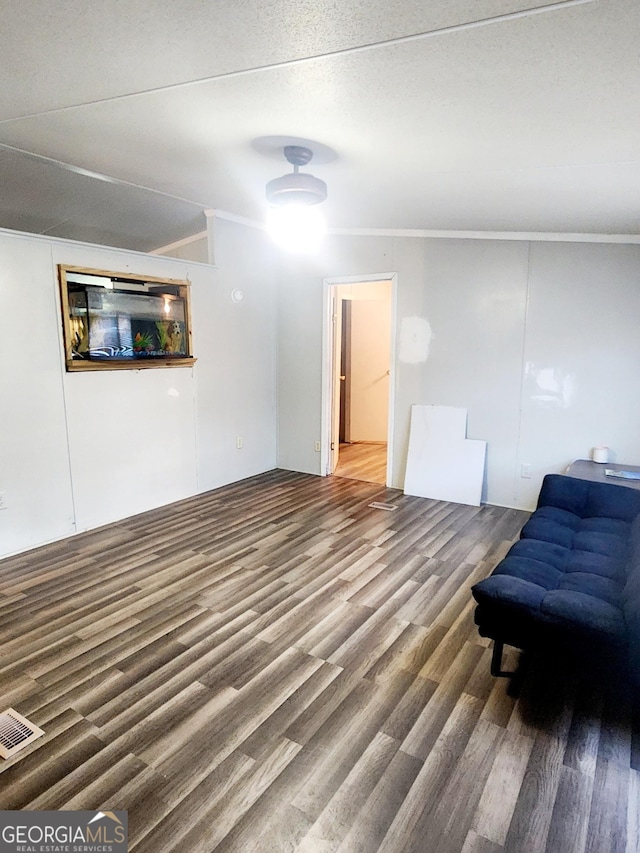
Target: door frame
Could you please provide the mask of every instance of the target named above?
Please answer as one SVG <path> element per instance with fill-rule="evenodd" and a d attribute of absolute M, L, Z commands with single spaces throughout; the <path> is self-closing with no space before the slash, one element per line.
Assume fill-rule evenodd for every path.
<path fill-rule="evenodd" d="M 391 322 L 390 365 L 388 415 L 387 461 L 386 486 L 392 486 L 393 453 L 394 439 L 394 417 L 396 360 L 397 272 L 384 272 L 382 273 L 351 276 L 328 277 L 323 279 L 323 329 L 322 352 L 321 451 L 320 467 L 322 477 L 330 474 L 332 426 L 333 422 L 333 389 L 334 375 L 336 368 L 334 356 L 334 343 L 335 331 L 333 301 L 336 294 L 336 286 L 366 284 L 379 281 L 391 281 Z"/>

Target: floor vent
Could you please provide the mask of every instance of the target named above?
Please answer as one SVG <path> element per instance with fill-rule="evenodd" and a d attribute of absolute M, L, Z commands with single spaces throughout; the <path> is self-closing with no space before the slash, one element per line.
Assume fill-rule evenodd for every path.
<path fill-rule="evenodd" d="M 387 511 L 394 511 L 398 509 L 397 505 L 390 504 L 381 502 L 373 502 L 367 506 Z"/>
<path fill-rule="evenodd" d="M 13 709 L 10 708 L 0 714 L 0 758 L 9 758 L 44 734 L 43 731 Z"/>

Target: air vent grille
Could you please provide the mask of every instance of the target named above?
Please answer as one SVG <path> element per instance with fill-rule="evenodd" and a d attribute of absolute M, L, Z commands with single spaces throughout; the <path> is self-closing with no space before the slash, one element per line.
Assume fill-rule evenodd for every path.
<path fill-rule="evenodd" d="M 11 757 L 26 746 L 44 734 L 43 731 L 13 709 L 10 708 L 0 714 L 0 756 L 6 759 Z"/>
<path fill-rule="evenodd" d="M 367 506 L 387 511 L 394 511 L 398 509 L 397 505 L 387 503 L 379 502 L 373 502 Z"/>

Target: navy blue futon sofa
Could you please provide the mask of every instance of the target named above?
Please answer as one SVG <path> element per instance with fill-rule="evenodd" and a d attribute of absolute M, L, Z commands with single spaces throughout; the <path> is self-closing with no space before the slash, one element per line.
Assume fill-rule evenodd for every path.
<path fill-rule="evenodd" d="M 491 673 L 501 676 L 502 645 L 507 644 L 522 649 L 532 649 L 551 644 L 574 647 L 587 653 L 591 649 L 617 660 L 628 654 L 631 672 L 636 684 L 640 684 L 640 491 L 615 484 L 592 482 L 560 475 L 547 475 L 544 479 L 536 510 L 522 529 L 520 538 L 490 576 L 471 588 L 477 603 L 475 618 L 480 634 L 495 640 Z"/>

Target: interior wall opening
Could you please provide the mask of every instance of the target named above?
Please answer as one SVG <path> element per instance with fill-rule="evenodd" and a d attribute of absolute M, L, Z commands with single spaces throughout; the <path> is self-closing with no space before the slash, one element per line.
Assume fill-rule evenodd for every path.
<path fill-rule="evenodd" d="M 390 279 L 332 284 L 329 288 L 331 320 L 331 369 L 329 460 L 327 474 L 386 485 L 389 477 L 389 456 L 392 314 L 393 283 Z"/>

